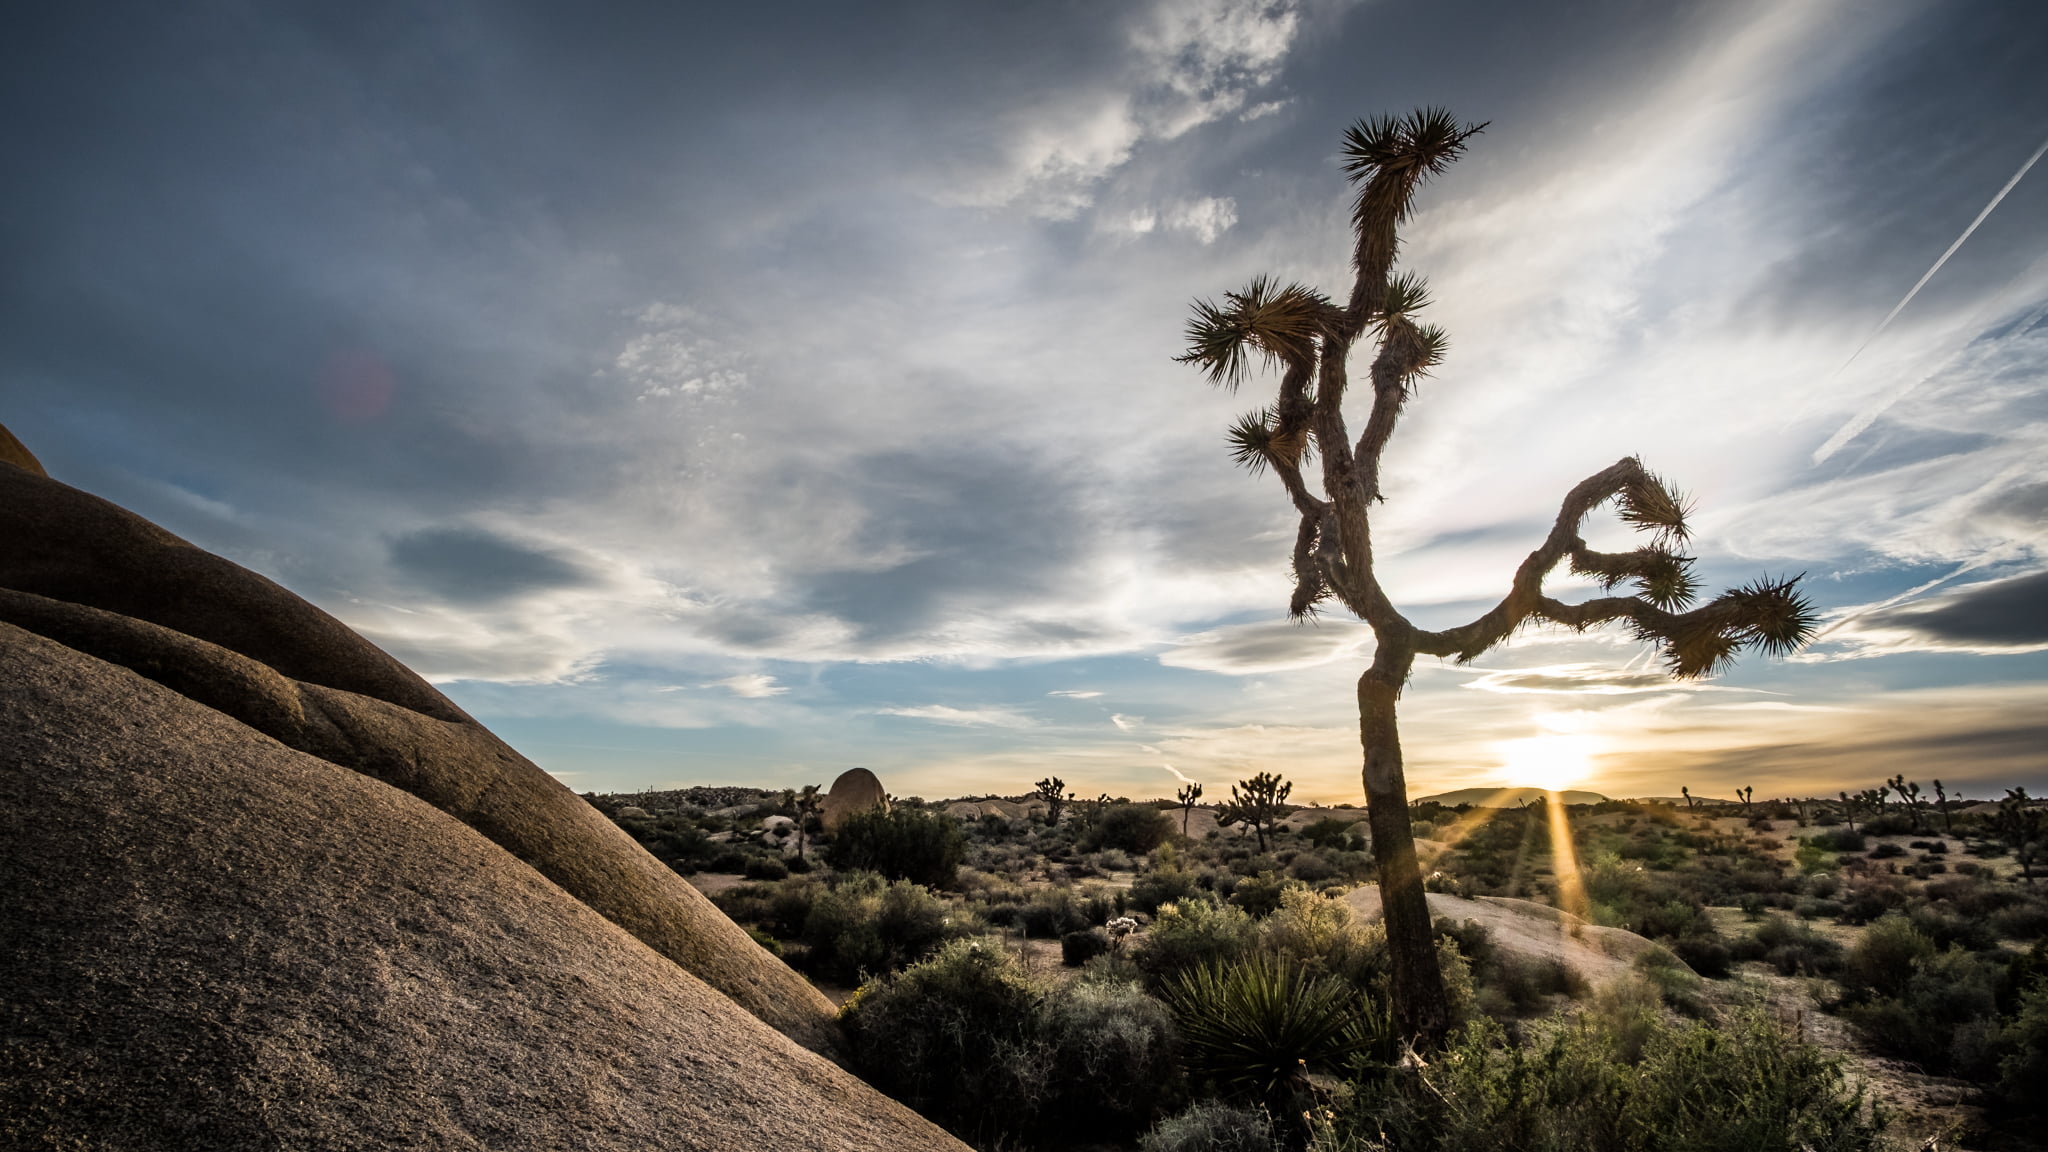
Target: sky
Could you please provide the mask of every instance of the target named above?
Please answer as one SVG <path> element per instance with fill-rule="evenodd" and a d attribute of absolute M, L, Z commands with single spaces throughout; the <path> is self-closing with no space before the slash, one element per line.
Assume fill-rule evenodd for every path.
<path fill-rule="evenodd" d="M 1376 525 L 1383 582 L 1421 626 L 1461 624 L 1494 603 L 1574 482 L 1634 453 L 1696 499 L 1692 549 L 1712 586 L 1802 572 L 1825 631 L 1804 653 L 1680 685 L 1623 634 L 1528 629 L 1467 667 L 1424 657 L 1401 701 L 1411 795 L 1488 784 L 1578 785 L 1616 795 L 1834 794 L 1902 774 L 1980 798 L 2048 783 L 2048 167 L 2022 170 L 2048 138 L 2048 9 L 1998 0 L 1715 3 L 1222 0 L 978 4 L 314 3 L 44 4 L 0 40 L 0 417 L 61 480 L 113 500 L 302 594 L 386 648 L 575 790 L 821 783 L 862 764 L 899 795 L 1017 794 L 1052 773 L 1083 795 L 1160 796 L 1278 770 L 1302 801 L 1360 801 L 1355 685 L 1373 641 L 1355 620 L 1287 621 L 1293 518 L 1276 483 L 1233 467 L 1222 433 L 1273 381 L 1228 394 L 1176 362 L 1190 305 L 1269 273 L 1342 292 L 1350 281 L 1340 134 L 1358 118 L 1437 104 L 1487 128 L 1419 198 L 1399 266 L 1427 277 L 1452 346 L 1396 433 Z M 1634 546 L 1605 514 L 1588 531 L 1595 547 Z"/>

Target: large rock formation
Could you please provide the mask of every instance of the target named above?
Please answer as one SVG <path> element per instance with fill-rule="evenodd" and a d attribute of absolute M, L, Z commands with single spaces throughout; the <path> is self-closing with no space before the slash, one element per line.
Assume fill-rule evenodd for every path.
<path fill-rule="evenodd" d="M 820 818 L 822 826 L 827 834 L 837 831 L 852 815 L 873 809 L 887 810 L 887 795 L 875 774 L 862 766 L 847 770 L 835 779 L 823 803 Z"/>
<path fill-rule="evenodd" d="M 0 1147 L 187 1148 L 961 1148 L 946 1135 L 773 1029 L 822 1047 L 831 1037 L 830 1003 L 595 811 L 373 645 L 270 581 L 204 552 L 128 513 L 9 461 L 0 463 L 0 1037 Z"/>

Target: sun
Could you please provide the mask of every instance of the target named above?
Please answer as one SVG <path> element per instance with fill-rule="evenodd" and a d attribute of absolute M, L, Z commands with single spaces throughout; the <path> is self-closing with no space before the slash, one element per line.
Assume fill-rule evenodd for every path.
<path fill-rule="evenodd" d="M 1537 788 L 1550 792 L 1563 792 L 1589 775 L 1593 741 L 1588 735 L 1551 733 L 1539 736 L 1503 742 L 1497 746 L 1504 762 L 1503 769 L 1509 784 Z"/>

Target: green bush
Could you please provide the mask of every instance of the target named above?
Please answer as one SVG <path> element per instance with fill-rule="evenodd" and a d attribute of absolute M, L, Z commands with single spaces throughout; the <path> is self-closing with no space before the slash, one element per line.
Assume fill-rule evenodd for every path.
<path fill-rule="evenodd" d="M 1840 827 L 1818 833 L 1808 839 L 1810 843 L 1826 851 L 1841 853 L 1860 853 L 1866 849 L 1866 840 L 1862 831 L 1853 831 L 1845 827 Z"/>
<path fill-rule="evenodd" d="M 790 869 L 783 860 L 771 857 L 757 856 L 749 858 L 744 869 L 744 875 L 751 880 L 763 880 L 772 881 L 786 879 L 790 874 Z"/>
<path fill-rule="evenodd" d="M 1049 1071 L 1045 1078 L 1048 1104 L 1039 1128 L 1097 1140 L 1134 1135 L 1186 1094 L 1179 1061 L 1180 1043 L 1174 1020 L 1167 1008 L 1130 981 L 1085 979 L 1051 995 L 1043 1003 L 1041 1021 L 1043 1045 L 1049 1056 Z"/>
<path fill-rule="evenodd" d="M 901 806 L 885 812 L 875 808 L 852 816 L 836 831 L 826 849 L 827 860 L 838 871 L 872 871 L 893 880 L 907 880 L 937 888 L 952 884 L 966 852 L 966 841 L 957 821 L 940 814 Z"/>
<path fill-rule="evenodd" d="M 1043 1095 L 1047 1061 L 1038 1028 L 1043 993 L 1007 950 L 989 940 L 963 940 L 950 943 L 934 956 L 881 981 L 864 985 L 839 1016 L 858 1070 L 872 1084 L 963 1137 L 1015 1128 Z"/>
<path fill-rule="evenodd" d="M 1129 889 L 1129 899 L 1132 906 L 1148 915 L 1155 914 L 1161 905 L 1187 899 L 1196 895 L 1200 890 L 1196 873 L 1178 868 L 1151 870 L 1138 877 Z"/>
<path fill-rule="evenodd" d="M 2004 1036 L 2006 1050 L 1999 1064 L 1997 1089 L 2001 1102 L 2010 1110 L 2033 1115 L 2048 1114 L 2048 1098 L 2042 1094 L 2042 1084 L 2048 1084 L 2048 979 L 2038 979 L 2021 993 L 2019 1007 Z"/>
<path fill-rule="evenodd" d="M 1140 1152 L 1278 1152 L 1282 1145 L 1270 1119 L 1263 1110 L 1238 1108 L 1214 1101 L 1202 1101 L 1180 1114 L 1163 1121 L 1140 1140 Z"/>
<path fill-rule="evenodd" d="M 890 882 L 873 873 L 841 873 L 832 885 L 817 891 L 802 925 L 802 938 L 809 948 L 804 965 L 820 975 L 844 983 L 889 973 L 928 955 L 947 939 L 961 935 L 967 926 L 954 924 L 948 905 L 922 886 L 903 880 Z"/>
<path fill-rule="evenodd" d="M 1034 982 L 1011 953 L 993 940 L 954 940 L 929 959 L 862 988 L 840 1013 L 856 1069 L 872 1083 L 964 1138 L 1010 1140 L 1023 1137 L 1106 1140 L 1128 1139 L 1183 1096 L 1175 1027 L 1168 1011 L 1127 980 L 1081 980 L 1060 989 Z"/>
<path fill-rule="evenodd" d="M 1311 973 L 1339 977 L 1359 990 L 1378 989 L 1384 984 L 1389 963 L 1383 922 L 1361 923 L 1341 899 L 1295 886 L 1282 892 L 1280 906 L 1260 927 L 1260 942 L 1266 950 L 1289 959 Z"/>
<path fill-rule="evenodd" d="M 1110 943 L 1107 933 L 1098 927 L 1083 931 L 1069 932 L 1062 936 L 1062 964 L 1068 967 L 1081 967 L 1090 959 L 1109 951 Z"/>
<path fill-rule="evenodd" d="M 1890 914 L 1877 920 L 1847 954 L 1840 979 L 1846 998 L 1852 1001 L 1876 998 L 1895 998 L 1904 994 L 1918 962 L 1935 954 L 1933 940 L 1917 929 L 1904 915 Z"/>
<path fill-rule="evenodd" d="M 1894 995 L 1877 997 L 1844 1009 L 1844 1013 L 1881 1053 L 1916 1063 L 1928 1071 L 1986 1078 L 1996 1075 L 1996 1046 L 1987 1034 L 1995 1025 L 2000 964 L 1953 947 L 1945 951 L 1916 954 L 1909 960 L 1910 970 Z"/>
<path fill-rule="evenodd" d="M 1254 917 L 1263 918 L 1270 915 L 1280 907 L 1282 894 L 1290 887 L 1299 886 L 1300 882 L 1286 877 L 1271 869 L 1240 879 L 1230 897 L 1230 901 Z"/>
<path fill-rule="evenodd" d="M 1440 1057 L 1414 1074 L 1363 1085 L 1354 1105 L 1317 1137 L 1316 1149 L 1383 1147 L 1461 1152 L 1512 1148 L 1572 1152 L 1845 1152 L 1874 1148 L 1882 1121 L 1847 1084 L 1838 1061 L 1794 1039 L 1766 1012 L 1740 1013 L 1722 1028 L 1702 1023 L 1666 1025 L 1655 1011 L 1655 992 L 1618 990 L 1576 1021 L 1560 1023 L 1528 1045 L 1511 1045 L 1500 1025 L 1484 1019 L 1466 1028 Z"/>
<path fill-rule="evenodd" d="M 1180 1028 L 1190 1076 L 1211 1083 L 1227 1095 L 1282 1107 L 1300 1091 L 1305 1073 L 1343 1068 L 1359 1057 L 1391 1055 L 1391 1018 L 1343 981 L 1311 973 L 1287 958 L 1254 952 L 1239 959 L 1185 971 L 1166 985 L 1165 998 Z"/>
<path fill-rule="evenodd" d="M 1251 951 L 1258 938 L 1258 926 L 1242 909 L 1201 899 L 1192 899 L 1162 906 L 1132 959 L 1155 991 L 1176 974 L 1201 966 L 1235 959 Z"/>
<path fill-rule="evenodd" d="M 1174 825 L 1166 813 L 1153 806 L 1137 804 L 1116 804 L 1108 807 L 1092 822 L 1081 838 L 1080 845 L 1083 851 L 1118 850 L 1129 853 L 1148 853 L 1159 847 L 1172 833 Z"/>

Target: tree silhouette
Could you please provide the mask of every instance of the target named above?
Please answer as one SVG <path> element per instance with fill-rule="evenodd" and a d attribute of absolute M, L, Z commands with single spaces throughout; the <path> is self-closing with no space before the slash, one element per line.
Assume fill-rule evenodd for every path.
<path fill-rule="evenodd" d="M 1249 824 L 1255 829 L 1261 853 L 1267 849 L 1266 831 L 1287 814 L 1286 798 L 1290 794 L 1292 785 L 1274 773 L 1263 772 L 1232 786 L 1231 798 L 1224 814 L 1224 822 Z"/>
<path fill-rule="evenodd" d="M 1470 623 L 1442 631 L 1421 630 L 1396 609 L 1376 578 L 1371 513 L 1381 498 L 1381 459 L 1407 400 L 1448 349 L 1443 331 L 1416 318 L 1430 298 L 1421 277 L 1394 271 L 1398 226 L 1410 216 L 1418 189 L 1456 160 L 1483 125 L 1462 124 L 1442 109 L 1362 120 L 1345 134 L 1344 165 L 1356 191 L 1352 215 L 1352 286 L 1341 304 L 1311 287 L 1260 277 L 1218 302 L 1196 300 L 1183 361 L 1201 369 L 1213 383 L 1235 390 L 1259 362 L 1280 373 L 1275 402 L 1239 419 L 1228 434 L 1235 459 L 1256 473 L 1273 472 L 1298 516 L 1290 615 L 1305 619 L 1331 598 L 1368 623 L 1378 641 L 1372 663 L 1358 682 L 1364 786 L 1388 932 L 1393 1006 L 1402 1033 L 1434 1046 L 1448 1029 L 1448 1009 L 1408 818 L 1395 706 L 1418 654 L 1474 660 L 1530 621 L 1582 629 L 1618 621 L 1662 648 L 1668 672 L 1697 678 L 1721 669 L 1745 648 L 1788 653 L 1810 637 L 1814 615 L 1791 579 L 1758 581 L 1688 610 L 1699 590 L 1688 559 L 1675 550 L 1688 539 L 1685 500 L 1632 456 L 1595 473 L 1569 491 L 1546 538 L 1520 565 L 1501 603 Z M 1649 535 L 1644 546 L 1618 554 L 1592 551 L 1579 536 L 1586 516 L 1611 501 L 1625 523 Z M 1368 375 L 1370 407 L 1363 433 L 1353 442 L 1345 416 L 1351 352 L 1363 338 L 1375 349 Z M 1594 577 L 1609 591 L 1628 583 L 1634 592 L 1567 604 L 1544 594 L 1544 578 L 1566 561 L 1575 574 Z M 1317 491 L 1305 473 L 1312 460 L 1320 465 Z"/>
<path fill-rule="evenodd" d="M 1064 781 L 1056 776 L 1050 776 L 1037 782 L 1033 795 L 1048 806 L 1048 824 L 1057 827 L 1063 807 L 1072 799 L 1072 794 L 1068 792 Z"/>
<path fill-rule="evenodd" d="M 1193 808 L 1202 795 L 1203 789 L 1201 784 L 1192 782 L 1181 787 L 1176 794 L 1176 798 L 1183 810 L 1183 835 L 1187 837 L 1189 820 Z"/>

